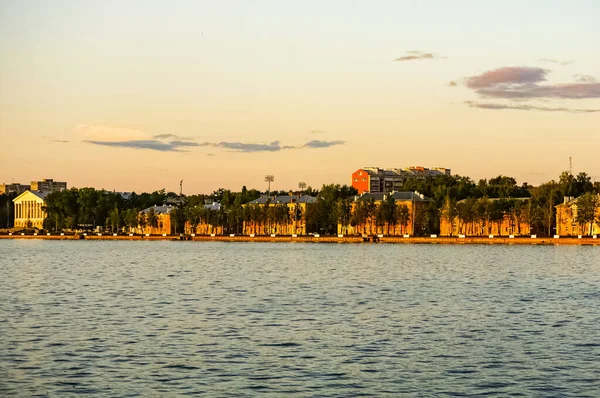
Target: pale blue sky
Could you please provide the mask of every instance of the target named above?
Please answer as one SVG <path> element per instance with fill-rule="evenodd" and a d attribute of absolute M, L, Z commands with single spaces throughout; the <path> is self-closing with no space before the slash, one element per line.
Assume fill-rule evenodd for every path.
<path fill-rule="evenodd" d="M 0 145 L 4 148 L 30 148 L 26 151 L 11 151 L 0 159 L 0 181 L 26 181 L 49 176 L 75 184 L 129 190 L 176 189 L 179 178 L 185 178 L 191 192 L 208 192 L 221 186 L 236 188 L 244 184 L 261 188 L 264 173 L 276 174 L 276 187 L 287 190 L 301 180 L 315 186 L 330 182 L 349 183 L 350 173 L 361 166 L 402 167 L 412 165 L 451 167 L 454 172 L 479 178 L 505 173 L 534 184 L 557 176 L 572 155 L 575 165 L 600 179 L 596 148 L 600 147 L 599 112 L 573 113 L 600 109 L 600 97 L 591 78 L 600 79 L 600 5 L 595 1 L 180 1 L 4 1 L 0 1 Z M 463 83 L 465 78 L 504 67 L 547 68 L 545 84 L 572 84 L 584 74 L 589 81 L 586 99 L 534 98 L 524 101 L 485 98 Z M 105 145 L 115 142 L 153 140 L 155 135 L 175 134 L 197 145 L 178 149 L 187 152 L 157 151 Z M 317 139 L 328 148 L 283 149 L 264 152 L 232 152 L 228 143 L 254 144 L 280 142 L 281 146 L 301 147 Z M 435 54 L 429 59 L 394 62 L 411 51 Z M 481 109 L 491 103 L 513 109 Z M 479 107 L 469 107 L 465 101 L 476 101 Z"/>

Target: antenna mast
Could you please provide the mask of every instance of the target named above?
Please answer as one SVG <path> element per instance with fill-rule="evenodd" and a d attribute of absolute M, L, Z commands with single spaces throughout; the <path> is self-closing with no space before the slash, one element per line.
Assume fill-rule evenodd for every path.
<path fill-rule="evenodd" d="M 572 176 L 572 157 L 569 157 L 569 171 Z"/>

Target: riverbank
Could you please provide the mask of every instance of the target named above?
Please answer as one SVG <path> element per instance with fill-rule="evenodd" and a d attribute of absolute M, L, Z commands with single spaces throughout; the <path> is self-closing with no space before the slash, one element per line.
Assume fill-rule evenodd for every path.
<path fill-rule="evenodd" d="M 0 239 L 31 239 L 54 240 L 126 240 L 177 241 L 182 240 L 203 241 L 240 242 L 301 242 L 324 243 L 386 243 L 409 244 L 495 244 L 560 245 L 589 245 L 600 246 L 600 238 L 584 237 L 561 237 L 557 238 L 551 237 L 492 237 L 394 237 L 386 236 L 372 237 L 350 236 L 253 236 L 226 235 L 210 236 L 150 235 L 108 235 L 104 234 L 84 235 L 28 235 L 15 234 L 11 235 L 0 235 Z"/>

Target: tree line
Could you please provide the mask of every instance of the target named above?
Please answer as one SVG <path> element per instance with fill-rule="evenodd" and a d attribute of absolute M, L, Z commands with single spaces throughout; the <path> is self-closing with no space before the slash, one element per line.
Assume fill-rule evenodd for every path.
<path fill-rule="evenodd" d="M 219 227 L 223 233 L 241 233 L 245 224 L 258 233 L 273 231 L 280 225 L 294 225 L 308 233 L 336 234 L 338 224 L 355 226 L 363 233 L 372 233 L 384 227 L 403 231 L 414 222 L 418 227 L 417 234 L 439 233 L 441 217 L 458 216 L 467 227 L 485 219 L 489 223 L 500 222 L 501 215 L 528 222 L 536 233 L 551 235 L 556 221 L 555 205 L 562 203 L 564 196 L 577 197 L 588 194 L 581 201 L 588 209 L 580 213 L 578 223 L 589 219 L 598 206 L 596 194 L 600 193 L 600 183 L 594 181 L 584 172 L 575 176 L 565 171 L 557 179 L 534 187 L 525 183 L 519 185 L 513 177 L 502 176 L 474 181 L 468 177 L 444 175 L 425 180 L 409 179 L 403 184 L 402 191 L 417 191 L 431 200 L 413 216 L 403 204 L 389 200 L 378 203 L 366 200 L 352 204 L 357 191 L 348 185 L 326 184 L 319 190 L 308 188 L 298 193 L 317 197 L 315 204 L 306 207 L 306 212 L 297 206 L 253 206 L 248 203 L 266 193 L 244 187 L 239 192 L 221 188 L 211 194 L 182 196 L 163 190 L 147 193 L 124 195 L 118 193 L 90 188 L 71 189 L 51 193 L 45 197 L 46 229 L 51 231 L 72 230 L 99 226 L 116 232 L 135 228 L 139 225 L 157 227 L 158 217 L 150 214 L 140 215 L 140 211 L 155 205 L 172 204 L 174 208 L 169 215 L 174 232 L 183 232 L 186 222 L 194 228 L 202 223 Z M 12 222 L 12 197 L 0 194 L 0 223 Z M 220 202 L 220 210 L 205 208 L 205 202 Z M 288 191 L 280 191 L 271 195 L 285 195 Z M 515 198 L 530 198 L 525 202 Z M 493 197 L 501 200 L 490 201 Z"/>

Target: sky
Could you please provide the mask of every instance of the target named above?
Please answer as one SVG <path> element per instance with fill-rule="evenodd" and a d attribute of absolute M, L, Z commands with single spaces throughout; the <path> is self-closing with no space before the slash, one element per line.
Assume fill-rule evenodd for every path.
<path fill-rule="evenodd" d="M 350 173 L 364 166 L 399 168 L 410 166 L 446 167 L 476 180 L 503 174 L 533 185 L 556 178 L 572 161 L 574 173 L 583 171 L 600 181 L 600 8 L 596 0 L 491 1 L 401 0 L 379 1 L 323 0 L 172 1 L 0 0 L 0 182 L 27 182 L 44 178 L 67 181 L 70 186 L 126 191 L 178 190 L 182 178 L 185 194 L 209 193 L 220 187 L 239 190 L 243 186 L 266 190 L 265 174 L 276 176 L 271 189 L 293 190 L 301 180 L 314 188 L 326 183 L 350 184 Z"/>

